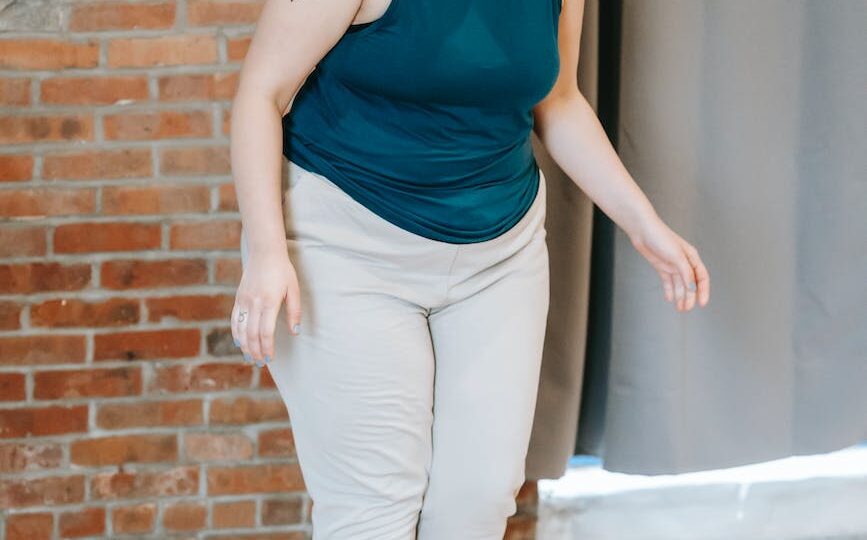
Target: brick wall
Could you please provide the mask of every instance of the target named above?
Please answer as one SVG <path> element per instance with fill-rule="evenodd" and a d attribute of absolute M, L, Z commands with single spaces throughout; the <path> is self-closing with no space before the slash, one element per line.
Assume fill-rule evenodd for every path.
<path fill-rule="evenodd" d="M 107 537 L 128 534 L 143 538 L 235 538 L 281 540 L 309 538 L 309 502 L 295 457 L 288 415 L 267 372 L 241 362 L 226 326 L 240 269 L 237 250 L 240 230 L 229 165 L 228 114 L 240 67 L 261 2 L 200 0 L 121 2 L 1 0 L 0 5 L 0 433 L 0 540 Z M 532 538 L 536 487 L 529 482 L 519 496 L 521 512 L 510 520 L 510 539 Z"/>

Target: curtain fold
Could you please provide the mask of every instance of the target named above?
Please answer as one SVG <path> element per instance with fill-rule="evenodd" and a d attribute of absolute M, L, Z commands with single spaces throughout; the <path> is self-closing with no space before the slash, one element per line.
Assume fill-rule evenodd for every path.
<path fill-rule="evenodd" d="M 584 402 L 580 418 L 604 418 L 600 455 L 607 470 L 645 474 L 667 474 L 710 469 L 842 448 L 867 439 L 867 177 L 866 34 L 867 3 L 860 0 L 731 2 L 719 0 L 623 0 L 618 152 L 667 224 L 698 247 L 713 279 L 709 306 L 678 314 L 664 299 L 657 275 L 618 228 L 615 236 L 611 352 L 603 398 Z M 549 372 L 543 374 L 537 418 L 539 436 L 532 441 L 528 463 L 528 478 L 558 478 L 565 469 L 565 439 L 575 435 L 575 381 L 552 381 L 554 377 L 583 376 L 586 321 L 575 315 L 585 309 L 561 305 L 548 321 L 553 328 Z M 552 201 L 550 224 L 557 229 L 548 245 L 554 251 L 587 254 L 584 236 L 570 244 L 569 235 L 586 234 L 587 223 L 574 221 L 585 210 L 581 205 Z M 587 297 L 575 293 L 586 280 L 587 258 L 559 256 L 551 295 L 573 295 L 563 302 L 585 302 Z M 573 201 L 581 199 L 560 185 L 561 196 Z M 547 386 L 569 389 L 564 400 Z M 566 430 L 557 437 L 544 432 Z"/>
<path fill-rule="evenodd" d="M 526 463 L 526 479 L 557 478 L 565 471 L 567 461 L 574 453 L 584 377 L 584 362 L 587 334 L 593 211 L 592 202 L 553 162 L 534 133 L 531 139 L 539 165 L 545 172 L 548 189 L 546 225 L 551 277 L 549 312 L 534 423 Z M 598 0 L 586 0 L 580 50 L 579 71 L 579 86 L 592 105 L 597 104 L 598 58 Z"/>

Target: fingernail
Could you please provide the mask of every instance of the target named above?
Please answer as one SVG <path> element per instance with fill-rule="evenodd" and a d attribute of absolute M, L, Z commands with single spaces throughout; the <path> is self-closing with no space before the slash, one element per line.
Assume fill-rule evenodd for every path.
<path fill-rule="evenodd" d="M 270 355 L 266 355 L 264 360 L 266 364 L 270 363 L 271 360 Z"/>
<path fill-rule="evenodd" d="M 234 338 L 233 337 L 233 342 L 236 347 L 239 347 L 240 345 L 240 341 Z"/>
<path fill-rule="evenodd" d="M 293 332 L 297 334 L 299 331 L 299 324 L 296 323 L 293 327 Z"/>
<path fill-rule="evenodd" d="M 262 364 L 257 361 L 256 364 L 256 366 L 260 368 L 264 367 L 264 364 Z"/>
<path fill-rule="evenodd" d="M 246 362 L 250 362 L 251 360 L 251 356 L 247 353 L 243 353 L 244 361 Z"/>

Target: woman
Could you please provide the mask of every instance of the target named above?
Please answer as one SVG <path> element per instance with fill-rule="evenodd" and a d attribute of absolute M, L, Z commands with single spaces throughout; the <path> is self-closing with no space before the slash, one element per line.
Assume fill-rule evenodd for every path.
<path fill-rule="evenodd" d="M 231 318 L 232 332 L 247 361 L 267 365 L 290 414 L 300 467 L 313 502 L 313 534 L 316 539 L 501 539 L 524 476 L 548 306 L 548 254 L 545 241 L 545 180 L 532 154 L 529 131 L 534 129 L 554 160 L 627 234 L 660 275 L 666 297 L 681 312 L 709 302 L 709 276 L 695 249 L 660 220 L 617 156 L 576 83 L 582 0 L 276 0 L 266 2 L 246 57 L 232 111 L 231 155 L 243 230 L 241 245 L 243 272 Z"/>

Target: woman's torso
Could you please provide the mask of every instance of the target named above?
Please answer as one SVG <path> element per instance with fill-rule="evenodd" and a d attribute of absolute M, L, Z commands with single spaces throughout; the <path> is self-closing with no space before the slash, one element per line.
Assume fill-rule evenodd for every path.
<path fill-rule="evenodd" d="M 284 155 L 305 168 L 324 175 L 376 214 L 416 234 L 441 241 L 459 243 L 484 241 L 505 232 L 526 213 L 538 188 L 539 176 L 529 137 L 533 126 L 532 107 L 547 95 L 558 75 L 557 29 L 561 0 L 392 0 L 384 14 L 372 22 L 351 27 L 312 72 L 296 96 L 284 122 Z"/>

